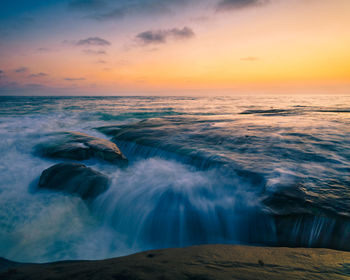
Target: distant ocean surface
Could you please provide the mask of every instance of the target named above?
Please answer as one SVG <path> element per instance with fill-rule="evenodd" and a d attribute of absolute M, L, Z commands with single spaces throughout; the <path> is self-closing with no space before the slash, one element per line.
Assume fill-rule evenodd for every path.
<path fill-rule="evenodd" d="M 44 262 L 68 259 L 100 259 L 128 254 L 148 249 L 185 246 L 196 244 L 218 243 L 287 246 L 322 247 L 350 250 L 350 96 L 327 95 L 291 96 L 259 96 L 203 98 L 177 97 L 0 97 L 0 257 L 27 262 Z M 110 140 L 113 138 L 99 132 L 96 128 L 109 125 L 119 126 L 119 132 L 114 141 L 130 161 L 128 167 L 122 169 L 106 162 L 91 159 L 81 162 L 107 175 L 112 180 L 109 189 L 89 204 L 79 198 L 68 194 L 46 191 L 37 192 L 33 191 L 42 171 L 52 165 L 64 161 L 43 158 L 34 154 L 33 147 L 53 132 L 75 131 Z"/>

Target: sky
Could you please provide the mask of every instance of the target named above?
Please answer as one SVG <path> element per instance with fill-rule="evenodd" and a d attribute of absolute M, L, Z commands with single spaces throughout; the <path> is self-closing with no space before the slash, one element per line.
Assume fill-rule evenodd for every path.
<path fill-rule="evenodd" d="M 0 95 L 216 95 L 286 93 L 299 94 L 311 93 L 350 94 L 350 0 L 344 0 L 51 0 L 0 0 Z"/>

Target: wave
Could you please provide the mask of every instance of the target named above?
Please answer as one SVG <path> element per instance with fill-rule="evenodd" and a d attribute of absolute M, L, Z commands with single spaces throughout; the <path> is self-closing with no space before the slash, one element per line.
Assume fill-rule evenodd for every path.
<path fill-rule="evenodd" d="M 241 114 L 259 114 L 267 116 L 282 116 L 300 114 L 303 112 L 301 110 L 293 109 L 271 109 L 263 110 L 253 109 L 249 109 L 251 110 L 246 110 L 240 113 Z"/>
<path fill-rule="evenodd" d="M 98 120 L 107 121 L 121 121 L 133 119 L 138 119 L 153 118 L 167 116 L 173 116 L 182 115 L 183 113 L 178 112 L 171 110 L 166 110 L 168 111 L 154 112 L 148 112 L 150 111 L 140 112 L 137 111 L 133 112 L 128 112 L 116 114 L 107 113 L 103 112 L 98 112 L 94 114 L 90 114 L 86 115 L 85 113 L 81 114 L 83 119 L 87 118 L 90 120 L 94 118 Z"/>
<path fill-rule="evenodd" d="M 300 115 L 312 113 L 350 113 L 350 109 L 348 108 L 326 108 L 328 107 L 318 108 L 306 106 L 302 106 L 298 105 L 300 106 L 294 106 L 294 108 L 292 109 L 251 109 L 240 112 L 239 114 L 244 115 L 248 115 L 253 114 L 265 116 L 281 116 Z"/>
<path fill-rule="evenodd" d="M 246 182 L 238 177 L 225 177 L 219 174 L 215 170 L 199 171 L 177 162 L 156 158 L 138 161 L 126 170 L 122 170 L 114 174 L 112 186 L 109 191 L 97 198 L 93 205 L 94 212 L 98 214 L 100 219 L 110 224 L 127 237 L 128 245 L 139 246 L 146 248 L 160 248 L 176 246 L 186 246 L 191 244 L 256 242 L 265 243 L 273 236 L 270 218 L 259 210 L 257 200 L 253 191 L 246 187 Z"/>
<path fill-rule="evenodd" d="M 337 104 L 347 104 L 346 99 L 334 100 L 330 98 L 315 102 L 311 99 L 282 102 L 278 99 L 215 98 L 211 99 L 189 98 L 109 98 L 12 98 L 0 103 L 0 178 L 0 255 L 20 261 L 52 261 L 66 259 L 99 259 L 131 253 L 147 249 L 209 243 L 229 243 L 280 246 L 324 247 L 348 250 L 350 209 L 349 190 L 350 138 L 346 106 Z M 54 133 L 62 131 L 77 131 L 114 141 L 129 159 L 131 165 L 122 169 L 94 159 L 86 160 L 84 164 L 111 177 L 110 189 L 92 202 L 85 203 L 76 197 L 52 192 L 33 193 L 30 186 L 35 184 L 42 171 L 61 160 L 42 158 L 33 153 L 33 147 Z M 265 118 L 264 114 L 277 116 L 281 114 L 287 118 Z M 238 114 L 247 110 L 246 114 Z"/>
<path fill-rule="evenodd" d="M 259 216 L 263 213 L 269 213 L 261 219 L 270 227 L 263 229 L 270 238 L 259 238 L 255 236 L 250 239 L 249 243 L 259 243 L 267 245 L 303 246 L 324 247 L 349 250 L 350 247 L 344 245 L 349 235 L 345 232 L 343 236 L 339 238 L 340 233 L 349 226 L 349 215 L 346 204 L 333 206 L 328 201 L 324 201 L 316 187 L 318 183 L 315 180 L 314 185 L 300 184 L 300 188 L 305 189 L 305 193 L 301 192 L 297 195 L 292 195 L 285 190 L 290 188 L 296 193 L 299 189 L 298 185 L 292 184 L 288 186 L 275 186 L 276 190 L 272 192 L 268 189 L 266 174 L 246 169 L 233 160 L 222 156 L 211 157 L 210 152 L 204 153 L 195 149 L 201 143 L 192 143 L 186 139 L 181 140 L 181 144 L 173 140 L 172 135 L 176 135 L 176 130 L 183 125 L 182 120 L 166 120 L 154 119 L 128 125 L 103 127 L 105 128 L 99 129 L 108 135 L 114 135 L 113 139 L 121 148 L 129 158 L 134 159 L 159 157 L 167 160 L 171 159 L 183 164 L 188 164 L 202 171 L 213 172 L 218 176 L 222 176 L 231 179 L 231 186 L 243 184 L 246 190 L 254 191 L 257 200 L 261 200 L 261 208 L 267 211 L 255 211 L 255 215 Z M 278 145 L 272 148 L 271 153 L 278 154 L 285 159 L 292 158 L 298 162 L 311 161 L 319 164 L 324 162 L 338 164 L 339 160 L 334 160 L 320 153 L 312 153 L 291 147 Z M 301 134 L 285 133 L 284 136 L 299 137 L 306 137 L 308 141 L 323 142 L 318 138 Z M 322 181 L 321 185 L 335 196 L 334 192 L 340 188 Z M 348 181 L 337 178 L 341 190 L 348 185 Z M 241 235 L 238 242 L 248 242 Z M 313 190 L 313 195 L 307 194 L 309 190 Z M 207 141 L 204 136 L 200 140 Z M 166 139 L 166 143 L 161 142 Z M 243 210 L 248 213 L 248 209 Z M 236 231 L 235 236 L 239 235 Z M 172 126 L 176 123 L 176 127 Z"/>

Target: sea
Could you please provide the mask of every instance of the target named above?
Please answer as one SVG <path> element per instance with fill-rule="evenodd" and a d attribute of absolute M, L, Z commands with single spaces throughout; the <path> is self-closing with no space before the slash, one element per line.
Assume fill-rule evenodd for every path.
<path fill-rule="evenodd" d="M 350 251 L 350 95 L 239 95 L 223 97 L 40 97 L 0 96 L 0 257 L 23 262 L 47 262 L 78 259 L 93 260 L 121 256 L 145 250 L 206 244 L 240 244 L 258 246 L 319 247 Z M 84 201 L 79 197 L 65 193 L 38 190 L 37 183 L 42 171 L 53 165 L 68 160 L 43 158 L 34 152 L 35 145 L 47 140 L 52 133 L 66 131 L 81 132 L 93 136 L 113 141 L 129 160 L 128 166 L 123 168 L 97 159 L 90 159 L 79 162 L 109 176 L 110 182 L 108 190 L 92 201 Z M 98 128 L 114 125 L 119 133 L 105 136 Z"/>

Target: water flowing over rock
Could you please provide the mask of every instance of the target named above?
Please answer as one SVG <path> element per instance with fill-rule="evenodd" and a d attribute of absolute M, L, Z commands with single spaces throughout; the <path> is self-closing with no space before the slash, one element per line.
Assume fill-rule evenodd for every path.
<path fill-rule="evenodd" d="M 59 163 L 43 171 L 40 177 L 39 183 L 38 185 L 39 189 L 45 189 L 54 190 L 77 195 L 84 199 L 92 199 L 96 197 L 107 190 L 109 181 L 107 176 L 84 165 L 76 163 Z"/>
<path fill-rule="evenodd" d="M 348 215 L 344 214 L 329 206 L 321 203 L 317 204 L 313 203 L 306 193 L 303 192 L 303 184 L 290 186 L 289 188 L 285 187 L 265 198 L 263 202 L 267 208 L 269 213 L 273 216 L 277 240 L 277 245 L 282 246 L 305 247 L 324 247 L 342 250 L 350 250 L 350 246 L 348 241 L 350 237 L 350 219 Z"/>
<path fill-rule="evenodd" d="M 204 243 L 255 244 L 267 246 L 305 246 L 350 250 L 350 127 L 348 123 L 350 97 L 333 98 L 329 95 L 322 98 L 300 95 L 287 97 L 177 98 L 161 97 L 0 97 L 0 159 L 0 257 L 24 262 L 46 262 L 70 259 L 103 259 L 150 249 L 181 247 Z M 78 195 L 55 190 L 40 189 L 34 196 L 31 191 L 43 170 L 59 162 L 78 162 L 103 173 L 111 180 L 107 191 L 93 199 L 83 200 Z M 116 144 L 131 164 L 125 169 L 86 151 L 89 147 L 76 131 L 106 139 Z M 67 143 L 83 147 L 83 156 L 91 158 L 84 161 L 43 156 L 41 148 Z M 74 153 L 67 152 L 69 158 Z"/>
<path fill-rule="evenodd" d="M 36 146 L 35 151 L 42 156 L 53 158 L 60 158 L 78 160 L 85 160 L 91 158 L 96 158 L 108 161 L 122 166 L 126 165 L 128 161 L 127 159 L 115 144 L 110 141 L 96 137 L 90 136 L 86 134 L 77 132 L 59 132 L 61 133 L 56 133 L 49 137 L 49 140 Z"/>

